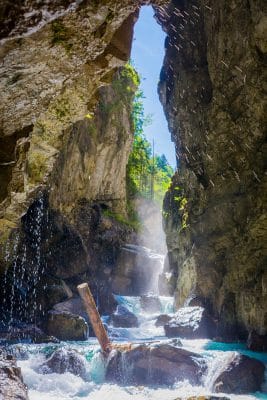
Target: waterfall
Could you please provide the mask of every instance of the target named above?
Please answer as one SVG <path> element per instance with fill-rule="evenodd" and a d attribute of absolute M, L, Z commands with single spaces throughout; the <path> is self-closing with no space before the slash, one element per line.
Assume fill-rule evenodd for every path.
<path fill-rule="evenodd" d="M 7 242 L 5 250 L 5 258 L 6 268 L 2 282 L 3 286 L 2 319 L 2 328 L 6 327 L 10 333 L 18 325 L 25 322 L 30 323 L 36 323 L 37 312 L 41 311 L 38 302 L 37 294 L 38 285 L 45 269 L 42 260 L 42 236 L 45 220 L 45 207 L 44 196 L 41 194 L 37 200 L 33 203 L 27 216 L 27 233 L 23 227 L 23 216 L 22 221 L 22 226 L 19 231 L 15 231 Z"/>

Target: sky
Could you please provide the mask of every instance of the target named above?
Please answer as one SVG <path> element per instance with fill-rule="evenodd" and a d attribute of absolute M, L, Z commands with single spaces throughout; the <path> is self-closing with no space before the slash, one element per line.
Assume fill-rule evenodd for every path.
<path fill-rule="evenodd" d="M 171 141 L 171 136 L 168 128 L 166 119 L 157 92 L 157 87 L 161 68 L 163 63 L 164 53 L 164 43 L 166 34 L 162 30 L 160 26 L 153 17 L 153 10 L 151 6 L 142 6 L 139 18 L 135 26 L 134 34 L 134 38 L 131 55 L 131 59 L 135 68 L 142 77 L 141 88 L 145 96 L 144 103 L 144 110 L 146 115 L 152 114 L 152 122 L 149 126 L 145 127 L 145 134 L 148 140 L 152 143 L 153 139 L 155 144 L 155 153 L 165 155 L 170 165 L 174 167 L 176 165 L 174 144 Z"/>

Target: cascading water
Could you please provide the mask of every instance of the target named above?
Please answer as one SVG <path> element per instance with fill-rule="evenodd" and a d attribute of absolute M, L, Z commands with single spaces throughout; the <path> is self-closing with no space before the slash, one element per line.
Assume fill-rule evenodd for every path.
<path fill-rule="evenodd" d="M 45 208 L 43 194 L 36 201 L 27 222 L 28 237 L 23 231 L 15 232 L 11 242 L 7 241 L 5 259 L 7 268 L 4 275 L 1 314 L 2 314 L 1 327 L 2 330 L 11 332 L 25 322 L 33 324 L 36 322 L 36 315 L 41 313 L 40 305 L 37 298 L 37 288 L 44 271 L 44 266 L 42 262 L 41 246 L 42 242 L 42 232 L 45 221 Z"/>
<path fill-rule="evenodd" d="M 95 338 L 89 338 L 87 342 L 63 342 L 57 345 L 53 344 L 47 345 L 37 345 L 23 344 L 13 348 L 15 353 L 21 355 L 19 365 L 22 369 L 24 379 L 30 389 L 29 394 L 30 400 L 78 400 L 82 399 L 95 400 L 162 400 L 173 400 L 178 397 L 183 398 L 196 395 L 211 395 L 211 389 L 210 384 L 220 365 L 222 360 L 234 351 L 251 356 L 260 358 L 263 362 L 267 363 L 267 354 L 256 354 L 245 349 L 245 345 L 216 343 L 208 340 L 191 340 L 181 339 L 176 345 L 199 354 L 203 356 L 208 367 L 207 371 L 202 380 L 201 386 L 193 386 L 186 381 L 178 383 L 171 387 L 138 387 L 109 384 L 105 382 L 105 373 L 106 363 L 101 354 Z M 86 376 L 82 378 L 67 372 L 63 374 L 53 373 L 46 375 L 40 374 L 40 368 L 46 357 L 58 348 L 75 350 L 86 359 Z M 160 334 L 152 323 L 149 332 L 144 328 L 145 323 L 141 322 L 140 328 L 117 328 L 117 336 L 112 341 L 119 343 L 127 338 L 136 343 L 147 343 L 151 340 L 157 343 L 171 343 L 175 345 L 175 341 L 163 337 L 163 329 Z M 116 299 L 130 310 L 135 312 L 138 318 L 142 320 L 146 313 L 140 308 L 140 297 L 125 297 L 121 296 Z M 267 394 L 262 392 L 249 395 L 226 395 L 227 398 L 240 400 L 259 399 L 267 399 Z M 121 367 L 121 372 L 127 382 L 127 376 L 131 376 L 131 369 L 122 358 Z M 167 300 L 162 298 L 161 303 L 163 309 L 169 308 Z M 147 318 L 151 320 L 151 315 L 147 312 Z M 108 326 L 109 332 L 113 330 L 112 326 Z M 139 329 L 139 337 L 135 334 Z"/>

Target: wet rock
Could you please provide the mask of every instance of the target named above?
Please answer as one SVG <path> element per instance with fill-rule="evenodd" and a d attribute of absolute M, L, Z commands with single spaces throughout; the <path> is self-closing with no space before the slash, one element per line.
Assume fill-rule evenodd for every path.
<path fill-rule="evenodd" d="M 264 376 L 265 368 L 264 364 L 259 361 L 237 353 L 230 353 L 220 360 L 217 370 L 213 376 L 212 390 L 216 392 L 242 394 L 255 392 L 261 389 L 261 386 L 264 380 Z"/>
<path fill-rule="evenodd" d="M 247 342 L 247 348 L 250 350 L 260 352 L 266 352 L 267 350 L 267 335 L 260 335 L 255 331 L 251 331 L 249 334 Z"/>
<path fill-rule="evenodd" d="M 174 399 L 176 400 L 229 400 L 231 399 L 227 397 L 217 396 L 207 396 L 203 395 L 205 396 L 194 396 L 179 398 Z"/>
<path fill-rule="evenodd" d="M 43 296 L 46 302 L 46 305 L 48 302 L 48 309 L 52 308 L 55 304 L 62 302 L 72 297 L 72 295 L 73 295 L 71 290 L 66 283 L 62 280 L 61 282 L 57 284 L 53 284 L 49 285 L 44 289 Z"/>
<path fill-rule="evenodd" d="M 144 247 L 131 244 L 127 244 L 122 248 L 118 257 L 116 268 L 114 272 L 112 283 L 112 288 L 113 292 L 122 295 L 140 296 L 151 291 L 158 291 L 158 280 L 154 278 L 162 271 L 163 265 L 163 256 L 155 253 Z"/>
<path fill-rule="evenodd" d="M 166 314 L 161 314 L 163 315 L 159 315 L 156 320 L 155 325 L 156 327 L 157 325 L 157 327 L 166 325 L 172 318 L 172 317 Z"/>
<path fill-rule="evenodd" d="M 34 343 L 57 343 L 58 339 L 56 337 L 47 335 L 44 331 L 35 325 L 25 324 L 26 325 L 21 324 L 20 326 L 15 326 L 7 331 L 1 331 L 0 336 L 1 340 L 10 343 L 14 342 L 27 341 Z"/>
<path fill-rule="evenodd" d="M 264 93 L 261 85 L 254 86 L 251 91 L 240 79 L 250 76 L 258 83 L 265 77 L 266 40 L 262 41 L 266 27 L 265 4 L 257 1 L 257 6 L 236 2 L 233 9 L 231 0 L 212 2 L 212 9 L 207 12 L 206 3 L 202 0 L 197 3 L 199 18 L 192 23 L 184 24 L 184 15 L 193 15 L 195 5 L 191 2 L 179 2 L 179 13 L 176 13 L 177 1 L 170 1 L 167 11 L 170 18 L 157 14 L 168 34 L 164 63 L 160 77 L 159 92 L 171 133 L 174 138 L 179 161 L 178 169 L 166 194 L 163 207 L 164 225 L 171 271 L 176 278 L 174 285 L 177 308 L 182 306 L 191 293 L 195 290 L 212 305 L 211 309 L 222 325 L 230 330 L 238 324 L 248 332 L 251 327 L 263 332 L 267 329 L 266 316 L 267 275 L 265 258 L 266 246 L 266 217 L 263 213 L 263 195 L 266 191 L 266 179 L 264 166 L 266 114 L 264 110 Z M 249 132 L 255 132 L 255 126 L 258 134 L 250 136 Z M 220 336 L 225 337 L 228 331 L 222 331 Z M 184 37 L 191 38 L 186 43 Z M 240 80 L 236 77 L 239 70 Z M 192 114 L 188 118 L 188 109 Z"/>
<path fill-rule="evenodd" d="M 150 295 L 142 295 L 140 299 L 141 309 L 142 307 L 143 311 L 153 313 L 160 312 L 161 310 L 161 303 L 159 297 Z"/>
<path fill-rule="evenodd" d="M 199 355 L 180 348 L 176 348 L 167 344 L 162 344 L 157 346 L 151 347 L 144 345 L 140 345 L 128 351 L 121 352 L 119 351 L 113 351 L 109 358 L 106 373 L 106 378 L 108 381 L 125 384 L 134 384 L 132 385 L 147 384 L 172 385 L 178 381 L 189 380 L 191 384 L 196 384 L 200 383 L 200 378 L 206 367 L 203 359 Z"/>
<path fill-rule="evenodd" d="M 39 370 L 40 373 L 48 374 L 51 373 L 57 373 L 62 374 L 66 372 L 69 372 L 73 374 L 78 376 L 85 377 L 86 373 L 86 363 L 85 359 L 74 350 L 58 349 L 42 364 Z"/>
<path fill-rule="evenodd" d="M 82 301 L 80 297 L 76 297 L 78 298 L 72 298 L 63 302 L 54 305 L 53 310 L 64 313 L 66 312 L 75 315 L 82 317 L 86 322 L 88 326 L 89 331 L 88 335 L 93 338 L 95 335 L 91 325 L 91 323 L 88 316 L 86 312 Z"/>
<path fill-rule="evenodd" d="M 49 311 L 46 329 L 48 334 L 56 337 L 61 340 L 86 340 L 88 336 L 88 325 L 84 319 L 78 315 L 68 312 L 64 312 L 53 310 Z"/>
<path fill-rule="evenodd" d="M 216 330 L 215 324 L 213 320 L 203 307 L 184 307 L 179 309 L 175 315 L 168 323 L 164 325 L 165 334 L 169 337 L 175 337 L 177 336 L 187 338 L 210 338 L 214 337 Z"/>
<path fill-rule="evenodd" d="M 4 400 L 28 400 L 27 388 L 23 381 L 20 367 L 17 367 L 15 359 L 11 356 L 4 353 L 4 352 L 0 351 L 0 398 Z"/>
<path fill-rule="evenodd" d="M 134 313 L 130 311 L 125 307 L 121 305 L 118 305 L 116 311 L 111 317 L 111 321 L 114 327 L 122 327 L 126 328 L 137 327 L 139 326 L 138 320 Z"/>

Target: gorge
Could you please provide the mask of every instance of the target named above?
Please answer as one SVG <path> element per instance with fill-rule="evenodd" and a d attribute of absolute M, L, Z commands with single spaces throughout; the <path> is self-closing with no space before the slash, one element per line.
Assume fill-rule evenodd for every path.
<path fill-rule="evenodd" d="M 29 400 L 64 398 L 165 399 L 185 398 L 226 393 L 224 398 L 266 398 L 266 386 L 263 382 L 267 347 L 267 311 L 266 220 L 265 126 L 267 117 L 264 84 L 266 61 L 266 4 L 261 0 L 230 0 L 219 2 L 214 0 L 96 1 L 20 1 L 13 4 L 5 0 L 0 4 L 1 34 L 0 212 L 1 335 L 2 339 L 0 392 L 4 399 L 27 398 L 17 367 L 10 354 L 16 358 L 29 390 Z M 164 199 L 162 215 L 168 253 L 165 264 L 158 248 L 150 250 L 138 241 L 133 211 L 129 205 L 126 167 L 133 143 L 132 104 L 138 84 L 134 70 L 129 64 L 134 25 L 138 18 L 140 6 L 153 5 L 156 19 L 166 33 L 165 56 L 157 88 L 177 154 L 177 169 Z M 115 356 L 107 366 L 102 358 L 77 293 L 77 285 L 85 281 L 89 283 L 108 331 L 114 341 L 133 341 L 138 349 Z M 246 368 L 233 373 L 240 386 L 233 384 L 217 367 L 230 364 Z M 18 385 L 6 391 L 2 378 L 8 367 Z M 161 359 L 166 376 L 159 381 L 158 372 L 150 368 Z M 57 356 L 65 365 L 63 375 L 49 359 Z M 185 320 L 198 321 L 199 334 L 189 323 L 184 327 Z M 140 379 L 138 367 L 147 373 L 145 381 Z"/>

